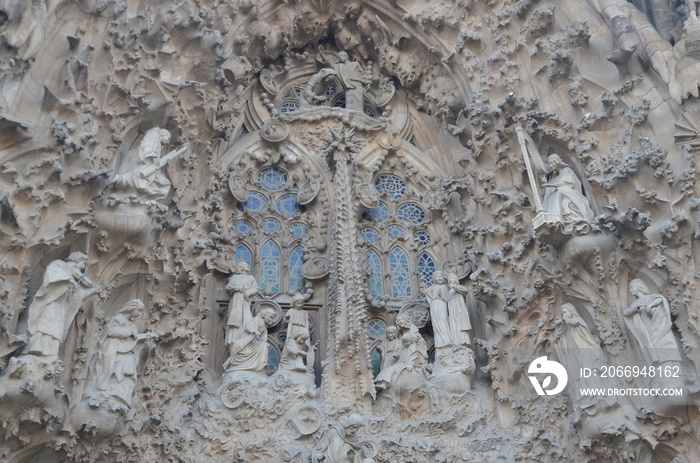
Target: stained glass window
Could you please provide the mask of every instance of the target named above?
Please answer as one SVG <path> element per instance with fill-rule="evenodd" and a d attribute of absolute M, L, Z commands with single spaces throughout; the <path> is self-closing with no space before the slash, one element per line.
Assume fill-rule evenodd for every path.
<path fill-rule="evenodd" d="M 244 237 L 249 236 L 252 232 L 252 225 L 250 222 L 243 220 L 239 220 L 234 223 L 233 231 L 234 235 L 240 237 Z"/>
<path fill-rule="evenodd" d="M 370 296 L 375 299 L 380 298 L 383 294 L 382 270 L 380 259 L 376 252 L 370 250 L 365 255 L 367 264 L 368 264 L 370 274 L 367 282 L 369 290 Z"/>
<path fill-rule="evenodd" d="M 367 325 L 368 331 L 369 336 L 376 339 L 383 337 L 387 329 L 387 325 L 385 321 L 381 319 L 374 318 L 369 320 Z"/>
<path fill-rule="evenodd" d="M 268 290 L 273 293 L 280 293 L 280 264 L 281 260 L 279 247 L 273 241 L 269 241 L 261 248 L 260 265 L 260 291 L 262 292 Z"/>
<path fill-rule="evenodd" d="M 399 218 L 406 222 L 410 224 L 421 224 L 425 219 L 425 212 L 423 208 L 419 205 L 415 203 L 408 203 L 401 205 L 398 209 L 398 214 Z"/>
<path fill-rule="evenodd" d="M 235 251 L 236 259 L 240 262 L 246 262 L 250 268 L 252 264 L 252 256 L 250 251 L 248 247 L 242 244 L 236 247 Z"/>
<path fill-rule="evenodd" d="M 327 96 L 332 96 L 338 93 L 338 88 L 336 85 L 332 85 L 326 89 L 325 94 Z"/>
<path fill-rule="evenodd" d="M 280 106 L 280 113 L 290 113 L 298 109 L 298 103 L 293 101 L 284 101 Z"/>
<path fill-rule="evenodd" d="M 372 372 L 375 378 L 379 375 L 381 367 L 381 363 L 382 359 L 381 354 L 376 346 L 371 352 L 371 362 Z"/>
<path fill-rule="evenodd" d="M 405 236 L 405 229 L 402 227 L 397 225 L 393 225 L 388 228 L 388 233 L 389 237 L 393 240 L 395 239 L 402 238 Z"/>
<path fill-rule="evenodd" d="M 390 272 L 393 297 L 401 299 L 410 298 L 412 295 L 408 257 L 404 251 L 400 248 L 394 248 L 390 253 L 389 258 Z"/>
<path fill-rule="evenodd" d="M 385 194 L 390 200 L 397 201 L 405 195 L 406 191 L 406 183 L 397 176 L 389 174 L 384 174 L 379 176 L 375 181 L 376 190 L 381 194 Z"/>
<path fill-rule="evenodd" d="M 418 144 L 415 136 L 412 136 L 410 140 L 409 141 L 410 144 L 418 148 L 420 148 L 420 146 Z"/>
<path fill-rule="evenodd" d="M 375 221 L 380 223 L 389 219 L 390 213 L 389 209 L 385 203 L 379 202 L 378 206 L 373 209 L 369 209 L 364 212 L 362 216 L 364 220 L 371 222 Z"/>
<path fill-rule="evenodd" d="M 371 118 L 376 118 L 376 111 L 370 106 L 365 105 L 364 107 L 363 105 L 363 111 L 365 114 Z"/>
<path fill-rule="evenodd" d="M 432 277 L 436 269 L 435 263 L 431 256 L 427 253 L 424 253 L 419 256 L 418 261 L 418 273 L 421 280 L 426 286 L 430 286 L 432 283 Z"/>
<path fill-rule="evenodd" d="M 289 195 L 285 195 L 279 198 L 276 203 L 276 208 L 277 212 L 288 219 L 292 219 L 299 213 L 300 209 L 297 202 L 297 197 L 294 193 Z"/>
<path fill-rule="evenodd" d="M 378 240 L 378 234 L 376 230 L 371 228 L 366 228 L 361 231 L 361 236 L 364 241 L 371 244 L 376 243 Z"/>
<path fill-rule="evenodd" d="M 278 368 L 280 360 L 280 356 L 279 352 L 276 347 L 272 344 L 268 342 L 268 345 L 267 376 L 270 376 L 276 372 Z"/>
<path fill-rule="evenodd" d="M 261 228 L 265 234 L 272 234 L 280 230 L 281 227 L 280 222 L 273 218 L 264 218 L 261 223 Z"/>
<path fill-rule="evenodd" d="M 293 238 L 302 240 L 306 239 L 309 235 L 309 231 L 307 227 L 303 224 L 299 223 L 292 223 L 289 227 L 291 233 Z"/>
<path fill-rule="evenodd" d="M 297 247 L 290 253 L 289 262 L 289 290 L 294 292 L 301 293 L 305 291 L 305 280 L 302 275 L 303 255 L 303 251 L 301 247 Z"/>
<path fill-rule="evenodd" d="M 256 192 L 248 192 L 247 198 L 244 204 L 244 207 L 251 215 L 256 216 L 264 212 L 267 208 L 267 200 L 264 195 Z"/>
<path fill-rule="evenodd" d="M 275 192 L 283 190 L 286 187 L 288 179 L 288 174 L 282 169 L 275 167 L 267 167 L 260 171 L 257 176 L 259 185 L 266 190 L 271 192 Z"/>
<path fill-rule="evenodd" d="M 420 246 L 427 246 L 431 244 L 432 242 L 432 238 L 431 236 L 428 232 L 421 230 L 414 232 L 414 238 L 419 245 Z"/>

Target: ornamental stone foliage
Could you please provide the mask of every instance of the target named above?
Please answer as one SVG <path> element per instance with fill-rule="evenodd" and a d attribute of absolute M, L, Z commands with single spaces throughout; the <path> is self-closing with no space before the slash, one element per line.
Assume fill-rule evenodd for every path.
<path fill-rule="evenodd" d="M 700 205 L 695 156 L 700 150 L 700 24 L 697 1 L 547 0 L 432 1 L 248 0 L 0 0 L 0 460 L 14 463 L 93 462 L 482 462 L 691 463 L 700 461 L 700 320 Z"/>

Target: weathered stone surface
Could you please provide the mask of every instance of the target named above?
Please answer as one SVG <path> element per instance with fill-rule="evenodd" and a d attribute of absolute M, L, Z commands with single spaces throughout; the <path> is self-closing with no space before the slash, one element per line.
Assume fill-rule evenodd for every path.
<path fill-rule="evenodd" d="M 700 76 L 698 2 L 592 0 L 549 3 L 526 0 L 360 1 L 141 0 L 2 0 L 0 8 L 0 346 L 0 460 L 14 463 L 166 461 L 199 462 L 603 462 L 688 463 L 700 461 L 698 398 L 700 205 L 695 158 L 700 142 Z M 683 396 L 587 395 L 579 387 L 679 388 Z M 606 367 L 618 378 L 600 378 Z"/>

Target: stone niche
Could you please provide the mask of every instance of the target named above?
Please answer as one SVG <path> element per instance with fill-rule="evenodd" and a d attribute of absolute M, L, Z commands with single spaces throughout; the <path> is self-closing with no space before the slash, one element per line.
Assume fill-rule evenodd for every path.
<path fill-rule="evenodd" d="M 700 461 L 698 278 L 700 205 L 695 157 L 700 141 L 698 2 L 562 1 L 310 1 L 178 0 L 172 1 L 0 0 L 0 405 L 0 460 L 13 463 L 76 462 L 484 462 L 691 463 Z M 679 391 L 675 395 L 589 394 L 590 388 Z"/>

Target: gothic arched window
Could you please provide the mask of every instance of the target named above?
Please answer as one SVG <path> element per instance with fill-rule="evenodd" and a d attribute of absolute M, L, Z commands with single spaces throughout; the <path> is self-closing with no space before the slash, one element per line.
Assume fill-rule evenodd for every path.
<path fill-rule="evenodd" d="M 371 250 L 366 253 L 365 257 L 369 268 L 369 273 L 368 284 L 370 296 L 374 299 L 378 299 L 384 294 L 383 287 L 383 277 L 381 261 L 376 252 Z"/>
<path fill-rule="evenodd" d="M 252 256 L 249 248 L 246 245 L 242 244 L 236 247 L 236 257 L 237 261 L 242 262 L 246 262 L 250 268 L 252 264 Z"/>
<path fill-rule="evenodd" d="M 392 290 L 392 297 L 399 299 L 407 299 L 412 297 L 412 293 L 409 262 L 407 254 L 400 248 L 396 247 L 389 254 L 390 271 Z"/>
<path fill-rule="evenodd" d="M 305 286 L 305 281 L 302 275 L 303 255 L 303 251 L 301 247 L 297 247 L 291 251 L 289 258 L 289 290 L 299 293 L 304 292 Z"/>
<path fill-rule="evenodd" d="M 274 294 L 280 292 L 280 277 L 281 257 L 279 248 L 273 241 L 269 241 L 261 248 L 259 286 L 261 292 L 268 291 Z"/>
<path fill-rule="evenodd" d="M 436 270 L 436 266 L 434 261 L 431 256 L 427 253 L 422 253 L 418 259 L 418 272 L 420 280 L 427 286 L 431 285 L 432 276 Z"/>

